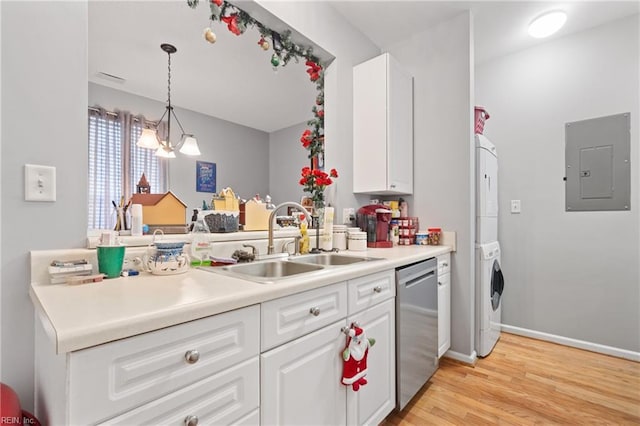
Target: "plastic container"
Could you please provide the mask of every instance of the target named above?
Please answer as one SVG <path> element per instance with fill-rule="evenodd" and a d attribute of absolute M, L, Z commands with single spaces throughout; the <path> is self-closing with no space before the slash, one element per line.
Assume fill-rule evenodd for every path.
<path fill-rule="evenodd" d="M 131 204 L 131 236 L 142 236 L 143 232 L 142 225 L 143 227 L 143 210 L 141 204 Z"/>
<path fill-rule="evenodd" d="M 333 225 L 333 248 L 340 250 L 347 250 L 347 225 Z"/>
<path fill-rule="evenodd" d="M 484 125 L 486 120 L 490 118 L 489 114 L 484 108 L 480 106 L 475 106 L 475 122 L 474 129 L 476 134 L 483 134 Z"/>
<path fill-rule="evenodd" d="M 348 249 L 351 251 L 367 251 L 367 233 L 363 231 L 351 231 L 348 235 Z"/>
<path fill-rule="evenodd" d="M 442 236 L 442 233 L 441 228 L 428 228 L 428 233 L 427 244 L 430 245 L 440 245 Z"/>
<path fill-rule="evenodd" d="M 415 234 L 415 244 L 418 245 L 427 245 L 428 243 L 428 233 L 419 232 Z"/>

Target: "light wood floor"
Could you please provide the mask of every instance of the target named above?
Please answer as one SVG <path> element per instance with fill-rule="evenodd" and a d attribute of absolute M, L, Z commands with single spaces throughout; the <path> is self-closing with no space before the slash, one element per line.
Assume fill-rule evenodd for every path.
<path fill-rule="evenodd" d="M 491 354 L 486 358 L 479 360 L 474 367 L 443 358 L 440 362 L 440 367 L 428 383 L 402 412 L 393 412 L 382 425 L 428 425 L 511 424 L 515 425 L 548 424 L 576 425 L 593 424 L 621 425 L 626 424 L 640 424 L 640 363 L 594 353 L 510 334 L 502 333 L 501 338 Z"/>

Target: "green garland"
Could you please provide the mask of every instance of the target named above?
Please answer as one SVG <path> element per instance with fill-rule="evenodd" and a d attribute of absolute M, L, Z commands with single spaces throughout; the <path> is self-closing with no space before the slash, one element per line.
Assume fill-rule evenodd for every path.
<path fill-rule="evenodd" d="M 306 130 L 300 139 L 304 148 L 310 152 L 308 156 L 314 169 L 313 158 L 323 154 L 324 150 L 324 68 L 320 63 L 319 58 L 313 54 L 313 48 L 309 46 L 303 46 L 296 43 L 291 39 L 291 31 L 287 30 L 280 33 L 270 28 L 253 18 L 246 12 L 240 8 L 224 0 L 208 0 L 210 7 L 210 20 L 226 24 L 229 31 L 237 35 L 241 35 L 249 28 L 257 28 L 262 38 L 258 44 L 262 45 L 265 40 L 270 39 L 274 53 L 271 59 L 271 63 L 274 67 L 287 65 L 292 59 L 297 63 L 304 58 L 310 80 L 316 84 L 317 96 L 312 110 L 314 117 L 306 123 L 311 128 Z M 200 0 L 187 0 L 187 4 L 192 8 L 198 6 Z"/>

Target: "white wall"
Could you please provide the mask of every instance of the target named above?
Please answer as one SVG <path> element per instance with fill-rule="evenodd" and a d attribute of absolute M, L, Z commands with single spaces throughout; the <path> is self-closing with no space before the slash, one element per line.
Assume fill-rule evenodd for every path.
<path fill-rule="evenodd" d="M 269 134 L 269 193 L 272 197 L 273 203 L 278 204 L 287 201 L 293 201 L 300 202 L 301 197 L 305 195 L 299 182 L 302 167 L 310 165 L 310 161 L 308 158 L 308 151 L 304 149 L 300 141 L 300 136 L 307 127 L 306 122 L 276 131 Z"/>
<path fill-rule="evenodd" d="M 478 104 L 486 106 L 491 116 L 485 127 L 485 134 L 496 145 L 499 156 L 499 237 L 502 247 L 502 264 L 506 279 L 502 319 L 504 324 L 638 352 L 640 347 L 639 205 L 638 201 L 640 152 L 638 147 L 639 79 L 639 44 L 638 15 L 562 38 L 480 65 L 476 70 L 476 99 Z M 564 212 L 564 123 L 614 114 L 631 111 L 631 211 L 601 212 Z M 510 199 L 522 200 L 522 214 L 509 214 Z"/>
<path fill-rule="evenodd" d="M 422 230 L 429 226 L 437 226 L 457 232 L 457 252 L 452 258 L 452 303 L 451 307 L 452 335 L 451 350 L 468 357 L 474 357 L 474 243 L 475 239 L 474 216 L 475 206 L 473 129 L 471 114 L 473 102 L 473 70 L 472 17 L 466 12 L 391 47 L 388 52 L 414 76 L 414 197 L 407 197 L 411 214 L 419 217 Z"/>
<path fill-rule="evenodd" d="M 2 2 L 1 31 L 2 83 L 1 176 L 2 205 L 1 276 L 2 381 L 16 390 L 24 408 L 30 410 L 33 406 L 34 311 L 29 298 L 29 250 L 82 247 L 86 242 L 87 158 L 87 3 L 86 2 Z M 57 168 L 57 201 L 53 203 L 24 202 L 24 167 L 25 163 L 51 165 Z"/>

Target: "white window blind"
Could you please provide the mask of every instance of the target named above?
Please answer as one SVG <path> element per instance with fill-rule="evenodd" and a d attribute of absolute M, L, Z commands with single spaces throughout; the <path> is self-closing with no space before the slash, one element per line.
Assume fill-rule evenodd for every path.
<path fill-rule="evenodd" d="M 134 119 L 130 114 L 122 112 L 115 113 L 89 108 L 88 134 L 89 138 L 88 197 L 88 229 L 112 229 L 115 224 L 116 215 L 113 203 L 119 204 L 122 196 L 126 203 L 136 190 L 136 186 L 143 172 L 149 182 L 153 193 L 161 193 L 166 192 L 167 181 L 166 164 L 151 150 L 137 147 L 136 143 L 142 131 L 144 118 Z"/>

